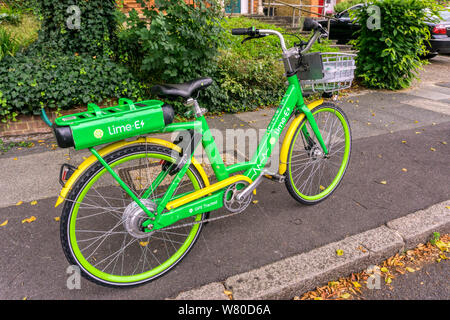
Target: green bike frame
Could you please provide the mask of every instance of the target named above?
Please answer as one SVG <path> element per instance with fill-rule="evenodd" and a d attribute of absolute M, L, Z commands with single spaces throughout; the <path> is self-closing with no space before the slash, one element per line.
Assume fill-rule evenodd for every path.
<path fill-rule="evenodd" d="M 294 74 L 288 77 L 289 86 L 279 106 L 257 148 L 255 153 L 250 161 L 225 166 L 205 118 L 202 114 L 193 121 L 167 125 L 161 132 L 172 132 L 190 130 L 194 130 L 202 135 L 201 143 L 210 162 L 214 173 L 218 181 L 215 185 L 207 187 L 199 191 L 198 197 L 190 201 L 184 201 L 174 208 L 167 207 L 169 202 L 187 195 L 179 195 L 174 199 L 173 195 L 191 163 L 191 159 L 187 159 L 182 168 L 177 172 L 163 197 L 159 199 L 153 199 L 157 205 L 156 211 L 152 213 L 128 187 L 105 161 L 94 148 L 88 148 L 91 152 L 121 186 L 149 217 L 142 225 L 148 233 L 169 226 L 182 219 L 219 209 L 223 206 L 225 187 L 231 182 L 243 181 L 239 178 L 233 179 L 232 175 L 238 172 L 244 172 L 243 177 L 250 183 L 260 176 L 270 157 L 274 146 L 278 141 L 280 136 L 293 113 L 304 113 L 323 151 L 327 155 L 328 151 L 312 114 L 304 101 L 298 77 Z M 163 170 L 144 194 L 142 199 L 147 199 L 167 175 L 168 171 Z M 310 136 L 308 132 L 303 131 L 305 137 Z"/>

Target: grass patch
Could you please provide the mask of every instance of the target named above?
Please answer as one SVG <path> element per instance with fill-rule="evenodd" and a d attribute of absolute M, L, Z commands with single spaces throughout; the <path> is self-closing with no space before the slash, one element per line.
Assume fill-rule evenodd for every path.
<path fill-rule="evenodd" d="M 38 36 L 38 32 L 40 28 L 40 23 L 38 19 L 32 14 L 27 13 L 21 15 L 21 20 L 17 24 L 5 23 L 0 24 L 0 30 L 3 30 L 4 33 L 10 33 L 11 37 L 16 43 L 18 47 L 18 50 L 22 50 L 27 47 L 32 43 L 37 40 Z"/>

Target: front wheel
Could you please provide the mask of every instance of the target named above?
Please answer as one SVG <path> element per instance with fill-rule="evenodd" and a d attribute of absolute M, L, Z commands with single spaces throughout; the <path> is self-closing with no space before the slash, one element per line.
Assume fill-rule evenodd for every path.
<path fill-rule="evenodd" d="M 309 205 L 315 204 L 324 200 L 330 196 L 336 189 L 343 178 L 349 163 L 351 151 L 351 130 L 347 118 L 342 110 L 333 104 L 329 103 L 325 103 L 312 111 L 313 115 L 328 151 L 328 156 L 324 153 L 309 123 L 306 118 L 300 123 L 289 147 L 288 160 L 286 176 L 286 186 L 292 197 L 301 203 Z"/>

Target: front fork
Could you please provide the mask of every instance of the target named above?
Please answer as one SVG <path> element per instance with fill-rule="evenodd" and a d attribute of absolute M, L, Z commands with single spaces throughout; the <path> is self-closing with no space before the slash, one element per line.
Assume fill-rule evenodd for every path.
<path fill-rule="evenodd" d="M 295 88 L 295 89 L 299 94 L 297 102 L 297 110 L 305 114 L 306 117 L 323 151 L 324 155 L 328 155 L 329 153 L 326 146 L 313 115 L 311 111 L 307 106 L 304 101 L 302 91 L 299 80 L 296 74 L 291 75 L 293 76 L 288 77 L 288 83 Z M 302 132 L 309 145 L 312 140 L 306 126 L 302 126 Z"/>
<path fill-rule="evenodd" d="M 303 105 L 300 109 L 305 115 L 322 149 L 325 155 L 328 155 L 329 153 L 326 146 L 321 133 L 320 132 L 316 122 L 312 113 L 306 105 Z M 310 135 L 306 126 L 303 126 L 301 130 L 307 141 L 309 146 L 311 146 L 311 143 L 314 143 Z"/>

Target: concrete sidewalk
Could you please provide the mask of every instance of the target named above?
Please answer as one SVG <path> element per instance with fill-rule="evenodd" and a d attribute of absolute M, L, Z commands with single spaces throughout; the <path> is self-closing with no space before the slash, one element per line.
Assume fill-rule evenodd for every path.
<path fill-rule="evenodd" d="M 312 285 L 305 277 L 296 279 L 297 283 L 284 293 L 271 292 L 252 295 L 243 291 L 243 287 L 258 289 L 273 283 L 265 271 L 281 261 L 288 261 L 293 268 L 278 277 L 282 289 L 289 274 L 296 276 L 295 270 L 313 271 L 306 262 L 315 257 L 319 270 L 327 263 L 335 264 L 339 268 L 338 273 L 327 268 L 315 278 L 323 280 L 330 275 L 345 273 L 385 254 L 377 249 L 385 242 L 372 242 L 381 234 L 391 240 L 390 252 L 409 246 L 413 242 L 406 232 L 411 229 L 406 222 L 425 227 L 420 233 L 424 236 L 447 222 L 428 220 L 429 212 L 415 214 L 404 221 L 399 219 L 437 204 L 446 208 L 450 193 L 450 174 L 448 170 L 450 131 L 450 80 L 441 83 L 425 82 L 418 87 L 394 93 L 366 90 L 341 99 L 338 103 L 350 118 L 353 135 L 353 148 L 350 166 L 341 186 L 329 200 L 312 207 L 301 206 L 290 197 L 284 186 L 267 181 L 258 188 L 258 202 L 241 215 L 210 224 L 204 230 L 198 243 L 180 265 L 165 276 L 145 286 L 127 290 L 117 290 L 100 287 L 83 280 L 81 290 L 68 290 L 66 286 L 68 264 L 63 255 L 59 241 L 59 223 L 53 219 L 61 214 L 53 206 L 60 188 L 57 179 L 60 165 L 65 162 L 78 165 L 88 153 L 65 150 L 51 150 L 44 145 L 25 150 L 12 150 L 0 157 L 0 222 L 9 221 L 0 231 L 0 298 L 5 299 L 85 299 L 164 299 L 193 293 L 178 294 L 215 283 L 203 289 L 208 293 L 211 287 L 223 299 L 223 282 L 234 292 L 235 298 L 262 297 L 270 296 L 288 298 L 291 288 L 305 288 Z M 211 127 L 221 131 L 232 128 L 253 129 L 265 128 L 274 112 L 272 108 L 255 112 L 207 118 Z M 321 258 L 320 253 L 333 254 L 336 244 L 348 254 L 340 260 Z M 372 251 L 366 255 L 353 249 L 355 241 Z M 253 270 L 266 276 L 238 281 L 244 275 L 251 275 Z M 38 219 L 29 225 L 20 222 L 32 215 Z M 38 200 L 38 205 L 30 206 L 32 200 Z M 387 185 L 380 184 L 380 180 L 387 180 Z M 19 201 L 25 202 L 20 206 L 14 206 Z M 443 217 L 448 218 L 445 209 Z"/>

